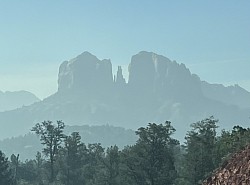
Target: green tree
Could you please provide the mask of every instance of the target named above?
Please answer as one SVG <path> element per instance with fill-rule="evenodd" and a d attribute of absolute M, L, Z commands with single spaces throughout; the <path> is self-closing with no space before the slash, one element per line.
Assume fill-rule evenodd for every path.
<path fill-rule="evenodd" d="M 39 136 L 40 136 L 41 143 L 44 145 L 43 152 L 45 155 L 49 157 L 50 171 L 50 182 L 53 182 L 55 178 L 55 172 L 54 165 L 56 158 L 57 153 L 58 155 L 58 150 L 65 136 L 63 133 L 63 128 L 64 130 L 65 124 L 61 121 L 56 121 L 58 122 L 54 125 L 52 121 L 43 121 L 42 123 L 38 123 L 31 129 Z"/>
<path fill-rule="evenodd" d="M 128 146 L 123 149 L 121 153 L 121 172 L 120 177 L 122 182 L 121 184 L 127 185 L 125 184 L 136 185 L 138 184 L 143 185 L 147 185 L 146 180 L 145 175 L 146 177 L 145 170 L 142 169 L 142 161 L 140 153 L 143 152 L 138 145 L 133 145 L 135 146 Z"/>
<path fill-rule="evenodd" d="M 127 149 L 123 153 L 123 161 L 124 159 L 126 164 L 128 173 L 134 180 L 134 184 L 151 185 L 163 185 L 167 184 L 169 185 L 173 184 L 177 174 L 176 173 L 174 162 L 175 162 L 174 158 L 173 151 L 174 146 L 178 145 L 178 141 L 171 137 L 175 130 L 171 125 L 171 124 L 168 120 L 165 124 L 161 124 L 149 123 L 146 128 L 142 127 L 137 130 L 136 133 L 139 137 L 137 143 L 132 147 Z"/>
<path fill-rule="evenodd" d="M 250 128 L 244 128 L 238 125 L 236 126 L 234 126 L 230 136 L 231 136 L 231 142 L 232 140 L 231 145 L 232 151 L 230 152 L 235 152 L 242 149 L 248 144 L 250 143 Z"/>
<path fill-rule="evenodd" d="M 10 160 L 11 158 L 11 164 L 13 169 L 14 175 L 13 179 L 14 177 L 14 184 L 17 184 L 19 177 L 18 171 L 19 169 L 19 162 L 20 164 L 19 157 L 19 153 L 17 156 L 13 154 L 12 153 Z"/>
<path fill-rule="evenodd" d="M 244 128 L 238 125 L 233 127 L 232 131 L 228 131 L 222 130 L 221 134 L 217 139 L 216 147 L 216 151 L 217 155 L 215 159 L 216 163 L 216 167 L 217 167 L 227 159 L 227 157 L 236 152 L 242 149 L 248 144 L 250 143 L 250 128 Z"/>
<path fill-rule="evenodd" d="M 25 182 L 35 185 L 35 184 L 39 184 L 39 181 L 37 181 L 37 169 L 35 163 L 35 161 L 33 160 L 26 160 L 23 164 L 23 162 L 19 164 L 18 180 L 18 184 L 21 184 Z"/>
<path fill-rule="evenodd" d="M 111 185 L 115 185 L 120 184 L 119 174 L 120 168 L 120 153 L 118 148 L 116 145 L 108 148 L 107 149 L 105 158 L 103 160 L 104 169 L 105 169 L 103 176 L 103 184 Z"/>
<path fill-rule="evenodd" d="M 44 159 L 42 158 L 42 154 L 39 152 L 37 152 L 36 157 L 34 163 L 35 163 L 36 175 L 36 180 L 39 185 L 42 185 L 43 183 L 43 169 Z"/>
<path fill-rule="evenodd" d="M 65 144 L 64 149 L 63 147 L 62 152 L 64 160 L 65 165 L 62 171 L 64 177 L 63 180 L 64 184 L 69 185 L 80 185 L 84 184 L 83 174 L 82 174 L 83 158 L 86 154 L 86 147 L 81 141 L 81 137 L 78 132 L 73 132 L 71 135 L 66 137 L 64 142 Z"/>
<path fill-rule="evenodd" d="M 12 185 L 13 183 L 13 179 L 12 172 L 11 172 L 8 164 L 8 160 L 5 156 L 0 149 L 0 185 Z"/>
<path fill-rule="evenodd" d="M 102 168 L 103 170 L 102 162 L 105 154 L 104 153 L 104 149 L 101 145 L 100 143 L 96 143 L 92 144 L 88 144 L 86 157 L 84 161 L 85 164 L 83 168 L 84 172 L 84 176 L 86 180 L 87 183 L 85 184 L 90 185 L 95 185 L 99 184 L 100 180 L 100 175 Z"/>
<path fill-rule="evenodd" d="M 200 184 L 201 180 L 203 180 L 205 176 L 209 174 L 214 169 L 216 165 L 214 160 L 216 156 L 215 150 L 216 142 L 216 131 L 217 125 L 216 125 L 218 121 L 212 117 L 210 117 L 198 122 L 191 124 L 192 130 L 187 134 L 186 139 L 186 146 L 185 165 L 186 179 L 190 184 L 195 185 Z"/>

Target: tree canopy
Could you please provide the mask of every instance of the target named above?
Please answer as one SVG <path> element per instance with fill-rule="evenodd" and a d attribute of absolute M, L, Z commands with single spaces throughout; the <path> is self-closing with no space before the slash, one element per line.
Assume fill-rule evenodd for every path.
<path fill-rule="evenodd" d="M 214 117 L 210 117 L 192 124 L 190 130 L 186 136 L 186 142 L 182 146 L 174 137 L 175 130 L 169 120 L 162 124 L 150 123 L 145 127 L 140 128 L 135 132 L 139 138 L 136 143 L 120 149 L 116 145 L 103 148 L 101 143 L 84 143 L 79 132 L 73 132 L 68 135 L 63 134 L 65 125 L 62 121 L 57 121 L 54 125 L 52 121 L 46 121 L 36 124 L 32 129 L 40 138 L 43 148 L 42 152 L 38 152 L 34 159 L 29 159 L 24 162 L 19 160 L 19 155 L 12 155 L 10 162 L 0 150 L 0 185 L 54 185 L 58 184 L 63 185 L 147 185 L 199 185 L 207 177 L 211 174 L 214 169 L 224 164 L 227 158 L 233 153 L 241 149 L 245 146 L 250 143 L 250 128 L 244 128 L 238 125 L 233 127 L 231 131 L 222 130 L 221 134 L 217 134 L 218 122 Z"/>

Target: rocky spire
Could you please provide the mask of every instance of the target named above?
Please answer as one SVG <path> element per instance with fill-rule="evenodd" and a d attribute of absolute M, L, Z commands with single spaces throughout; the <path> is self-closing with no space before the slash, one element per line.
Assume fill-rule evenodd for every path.
<path fill-rule="evenodd" d="M 120 66 L 118 66 L 117 74 L 116 75 L 114 81 L 115 79 L 115 84 L 119 86 L 124 86 L 126 83 L 124 76 L 123 78 L 122 67 Z"/>

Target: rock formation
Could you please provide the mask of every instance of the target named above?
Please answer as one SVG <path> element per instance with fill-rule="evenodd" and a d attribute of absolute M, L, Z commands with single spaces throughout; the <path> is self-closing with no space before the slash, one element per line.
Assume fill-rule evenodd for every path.
<path fill-rule="evenodd" d="M 224 162 L 224 164 L 220 168 L 216 170 L 212 176 L 206 179 L 203 183 L 203 185 L 249 185 L 250 183 L 250 146 L 247 146 L 245 149 L 236 153 L 228 160 Z"/>
<path fill-rule="evenodd" d="M 8 132 L 0 132 L 0 137 L 5 137 L 25 133 L 37 122 L 45 120 L 62 120 L 70 125 L 90 124 L 109 124 L 122 127 L 136 129 L 150 122 L 164 123 L 166 120 L 170 120 L 177 131 L 177 137 L 183 139 L 191 123 L 201 120 L 212 115 L 224 124 L 221 128 L 230 129 L 235 123 L 240 124 L 247 124 L 250 108 L 243 100 L 238 102 L 240 95 L 244 94 L 244 99 L 250 99 L 250 93 L 241 88 L 237 88 L 237 93 L 231 93 L 231 89 L 220 85 L 220 87 L 202 82 L 197 75 L 192 74 L 184 64 L 180 64 L 165 57 L 151 52 L 142 51 L 132 57 L 129 67 L 129 77 L 127 83 L 123 76 L 121 67 L 119 65 L 117 73 L 113 78 L 111 61 L 107 59 L 101 60 L 88 52 L 84 52 L 80 55 L 73 59 L 62 63 L 59 69 L 58 82 L 58 92 L 38 103 L 21 109 L 0 113 L 0 120 L 3 130 L 8 130 Z M 230 98 L 230 103 L 225 102 Z"/>
<path fill-rule="evenodd" d="M 118 68 L 116 76 L 114 76 L 115 87 L 116 86 L 121 87 L 125 87 L 126 83 L 126 81 L 124 77 L 123 76 L 122 70 L 121 66 L 118 66 Z"/>
<path fill-rule="evenodd" d="M 193 96 L 195 95 L 202 96 L 200 80 L 196 75 L 192 75 L 189 70 L 184 64 L 179 64 L 175 61 L 171 61 L 166 57 L 150 52 L 146 52 L 144 51 L 132 57 L 131 62 L 129 66 L 129 78 L 128 85 L 130 86 L 131 90 L 140 94 L 148 94 L 150 95 L 155 94 L 161 98 L 168 98 L 174 96 L 174 97 L 183 98 L 183 96 L 187 97 L 189 95 Z"/>
<path fill-rule="evenodd" d="M 61 93 L 68 93 L 66 92 L 81 94 L 87 97 L 90 96 L 99 96 L 104 93 L 109 93 L 108 90 L 112 90 L 113 80 L 112 69 L 112 65 L 110 61 L 106 59 L 101 61 L 96 57 L 88 52 L 83 52 L 83 53 L 70 61 L 66 61 L 62 63 L 59 69 L 58 82 L 58 92 Z"/>

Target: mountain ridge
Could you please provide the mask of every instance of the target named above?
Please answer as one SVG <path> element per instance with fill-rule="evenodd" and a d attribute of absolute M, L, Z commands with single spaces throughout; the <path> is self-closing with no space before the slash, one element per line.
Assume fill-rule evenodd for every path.
<path fill-rule="evenodd" d="M 132 145 L 135 144 L 138 138 L 133 130 L 125 129 L 120 127 L 116 127 L 108 125 L 99 125 L 101 126 L 94 125 L 90 126 L 88 125 L 74 126 L 68 126 L 67 124 L 64 130 L 64 134 L 68 136 L 69 135 L 74 132 L 78 132 L 81 137 L 81 141 L 85 143 L 86 145 L 96 143 L 101 143 L 104 148 L 116 145 L 121 149 L 128 145 Z M 16 137 L 8 138 L 0 141 L 0 148 L 4 151 L 7 156 L 11 156 L 13 154 L 20 154 L 20 158 L 23 162 L 27 159 L 32 159 L 37 155 L 37 151 L 41 151 L 43 147 L 39 138 L 35 133 L 27 132 L 25 135 Z"/>
<path fill-rule="evenodd" d="M 204 118 L 213 115 L 220 120 L 226 128 L 231 126 L 236 123 L 246 124 L 248 120 L 248 114 L 250 111 L 250 104 L 246 103 L 250 98 L 250 93 L 237 87 L 237 91 L 239 95 L 236 96 L 229 92 L 228 88 L 220 86 L 224 100 L 219 96 L 214 96 L 213 91 L 217 92 L 218 87 L 201 81 L 199 77 L 191 72 L 184 64 L 180 64 L 165 57 L 151 52 L 142 51 L 132 57 L 129 66 L 129 75 L 128 82 L 125 81 L 122 72 L 122 68 L 118 66 L 117 75 L 113 77 L 111 60 L 107 59 L 100 60 L 95 56 L 88 52 L 84 52 L 71 60 L 65 61 L 60 65 L 58 77 L 58 91 L 54 94 L 40 102 L 17 110 L 0 113 L 0 122 L 8 123 L 4 125 L 6 128 L 17 127 L 21 133 L 25 133 L 24 129 L 30 129 L 34 123 L 46 120 L 62 120 L 67 124 L 71 125 L 80 124 L 109 124 L 134 129 L 151 122 L 163 123 L 167 120 L 173 121 L 173 126 L 177 129 L 177 136 L 183 138 L 190 124 Z M 18 135 L 16 131 L 8 129 L 8 133 L 0 133 L 5 137 L 9 135 Z M 235 104 L 240 98 L 243 91 L 244 96 L 238 104 Z M 231 99 L 231 102 L 225 103 L 226 99 Z M 18 120 L 19 124 L 14 124 Z"/>
<path fill-rule="evenodd" d="M 0 91 L 0 112 L 11 110 L 18 108 L 20 108 L 23 106 L 27 106 L 39 101 L 41 100 L 33 94 L 27 91 L 21 90 L 23 91 L 4 91 L 6 92 Z"/>

